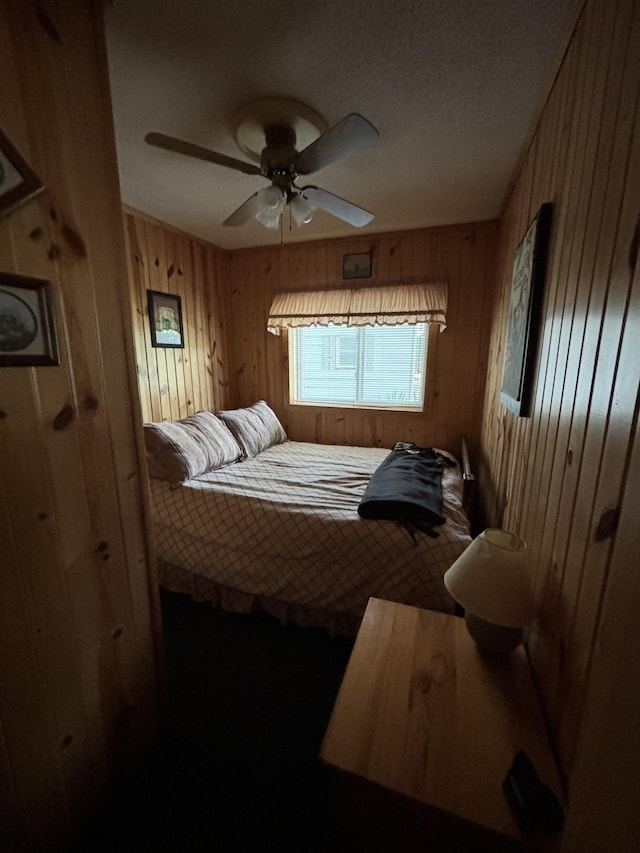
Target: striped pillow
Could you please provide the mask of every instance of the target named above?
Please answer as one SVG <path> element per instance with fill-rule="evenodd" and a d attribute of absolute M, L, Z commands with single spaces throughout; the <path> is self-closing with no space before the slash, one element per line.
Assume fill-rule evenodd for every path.
<path fill-rule="evenodd" d="M 218 417 L 226 424 L 242 449 L 244 458 L 254 457 L 267 448 L 275 444 L 281 443 L 287 440 L 287 435 L 277 416 L 264 400 L 260 400 L 250 407 L 217 412 Z"/>
<path fill-rule="evenodd" d="M 173 483 L 186 481 L 212 470 L 235 462 L 242 457 L 242 449 L 225 424 L 213 414 L 206 411 L 202 411 L 178 421 L 144 424 L 144 436 L 149 475 Z"/>

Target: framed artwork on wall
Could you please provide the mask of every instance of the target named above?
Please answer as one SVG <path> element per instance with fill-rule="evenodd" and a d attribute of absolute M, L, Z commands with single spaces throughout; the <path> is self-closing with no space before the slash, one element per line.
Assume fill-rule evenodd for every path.
<path fill-rule="evenodd" d="M 0 273 L 0 366 L 50 366 L 59 364 L 50 283 L 45 280 L 26 277 L 11 273 Z"/>
<path fill-rule="evenodd" d="M 527 417 L 529 412 L 540 321 L 540 315 L 544 286 L 552 210 L 552 203 L 545 203 L 540 208 L 515 252 L 512 273 L 510 306 L 502 389 L 500 397 L 501 403 L 520 417 Z"/>
<path fill-rule="evenodd" d="M 343 279 L 362 278 L 372 277 L 372 256 L 370 252 L 365 253 L 356 253 L 343 255 Z"/>
<path fill-rule="evenodd" d="M 177 348 L 184 348 L 184 337 L 181 304 L 181 296 L 152 290 L 148 290 L 148 309 L 152 347 Z"/>
<path fill-rule="evenodd" d="M 0 130 L 0 217 L 8 214 L 19 205 L 44 189 L 42 183 L 6 136 Z"/>

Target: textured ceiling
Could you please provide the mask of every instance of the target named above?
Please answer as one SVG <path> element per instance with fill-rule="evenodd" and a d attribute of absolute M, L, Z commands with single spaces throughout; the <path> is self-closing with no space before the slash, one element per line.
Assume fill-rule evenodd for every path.
<path fill-rule="evenodd" d="M 560 40 L 570 0 L 253 0 L 113 0 L 106 13 L 110 74 L 123 202 L 226 249 L 279 243 L 280 235 L 254 221 L 240 228 L 222 227 L 222 221 L 255 191 L 267 185 L 265 180 L 145 145 L 144 134 L 155 130 L 246 160 L 233 140 L 232 117 L 239 108 L 255 98 L 271 95 L 290 97 L 308 104 L 333 125 L 349 112 L 361 112 L 380 130 L 377 147 L 349 157 L 306 179 L 375 213 L 373 223 L 357 230 L 319 210 L 311 224 L 284 233 L 285 243 L 490 219 L 498 215 L 510 177 Z"/>

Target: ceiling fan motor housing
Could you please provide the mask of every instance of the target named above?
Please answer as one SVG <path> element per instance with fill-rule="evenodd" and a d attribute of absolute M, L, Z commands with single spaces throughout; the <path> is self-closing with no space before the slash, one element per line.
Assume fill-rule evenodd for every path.
<path fill-rule="evenodd" d="M 278 186 L 285 190 L 290 189 L 291 184 L 297 176 L 292 165 L 298 153 L 296 147 L 296 134 L 294 128 L 283 126 L 275 125 L 264 128 L 266 145 L 261 154 L 261 171 L 263 175 L 269 178 Z"/>

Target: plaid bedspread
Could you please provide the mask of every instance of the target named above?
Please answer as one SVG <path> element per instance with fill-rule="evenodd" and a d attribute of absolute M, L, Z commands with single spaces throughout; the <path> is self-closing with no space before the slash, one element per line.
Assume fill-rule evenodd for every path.
<path fill-rule="evenodd" d="M 386 449 L 335 446 L 289 441 L 263 451 L 257 457 L 222 468 L 172 488 L 164 481 L 150 479 L 152 527 L 158 559 L 228 588 L 260 597 L 331 612 L 362 616 L 370 596 L 452 613 L 454 605 L 442 582 L 444 572 L 471 541 L 468 521 L 462 507 L 462 482 L 459 467 L 444 469 L 442 482 L 445 524 L 435 528 L 440 535 L 435 539 L 391 521 L 362 519 L 356 510 L 372 473 L 389 453 Z"/>

